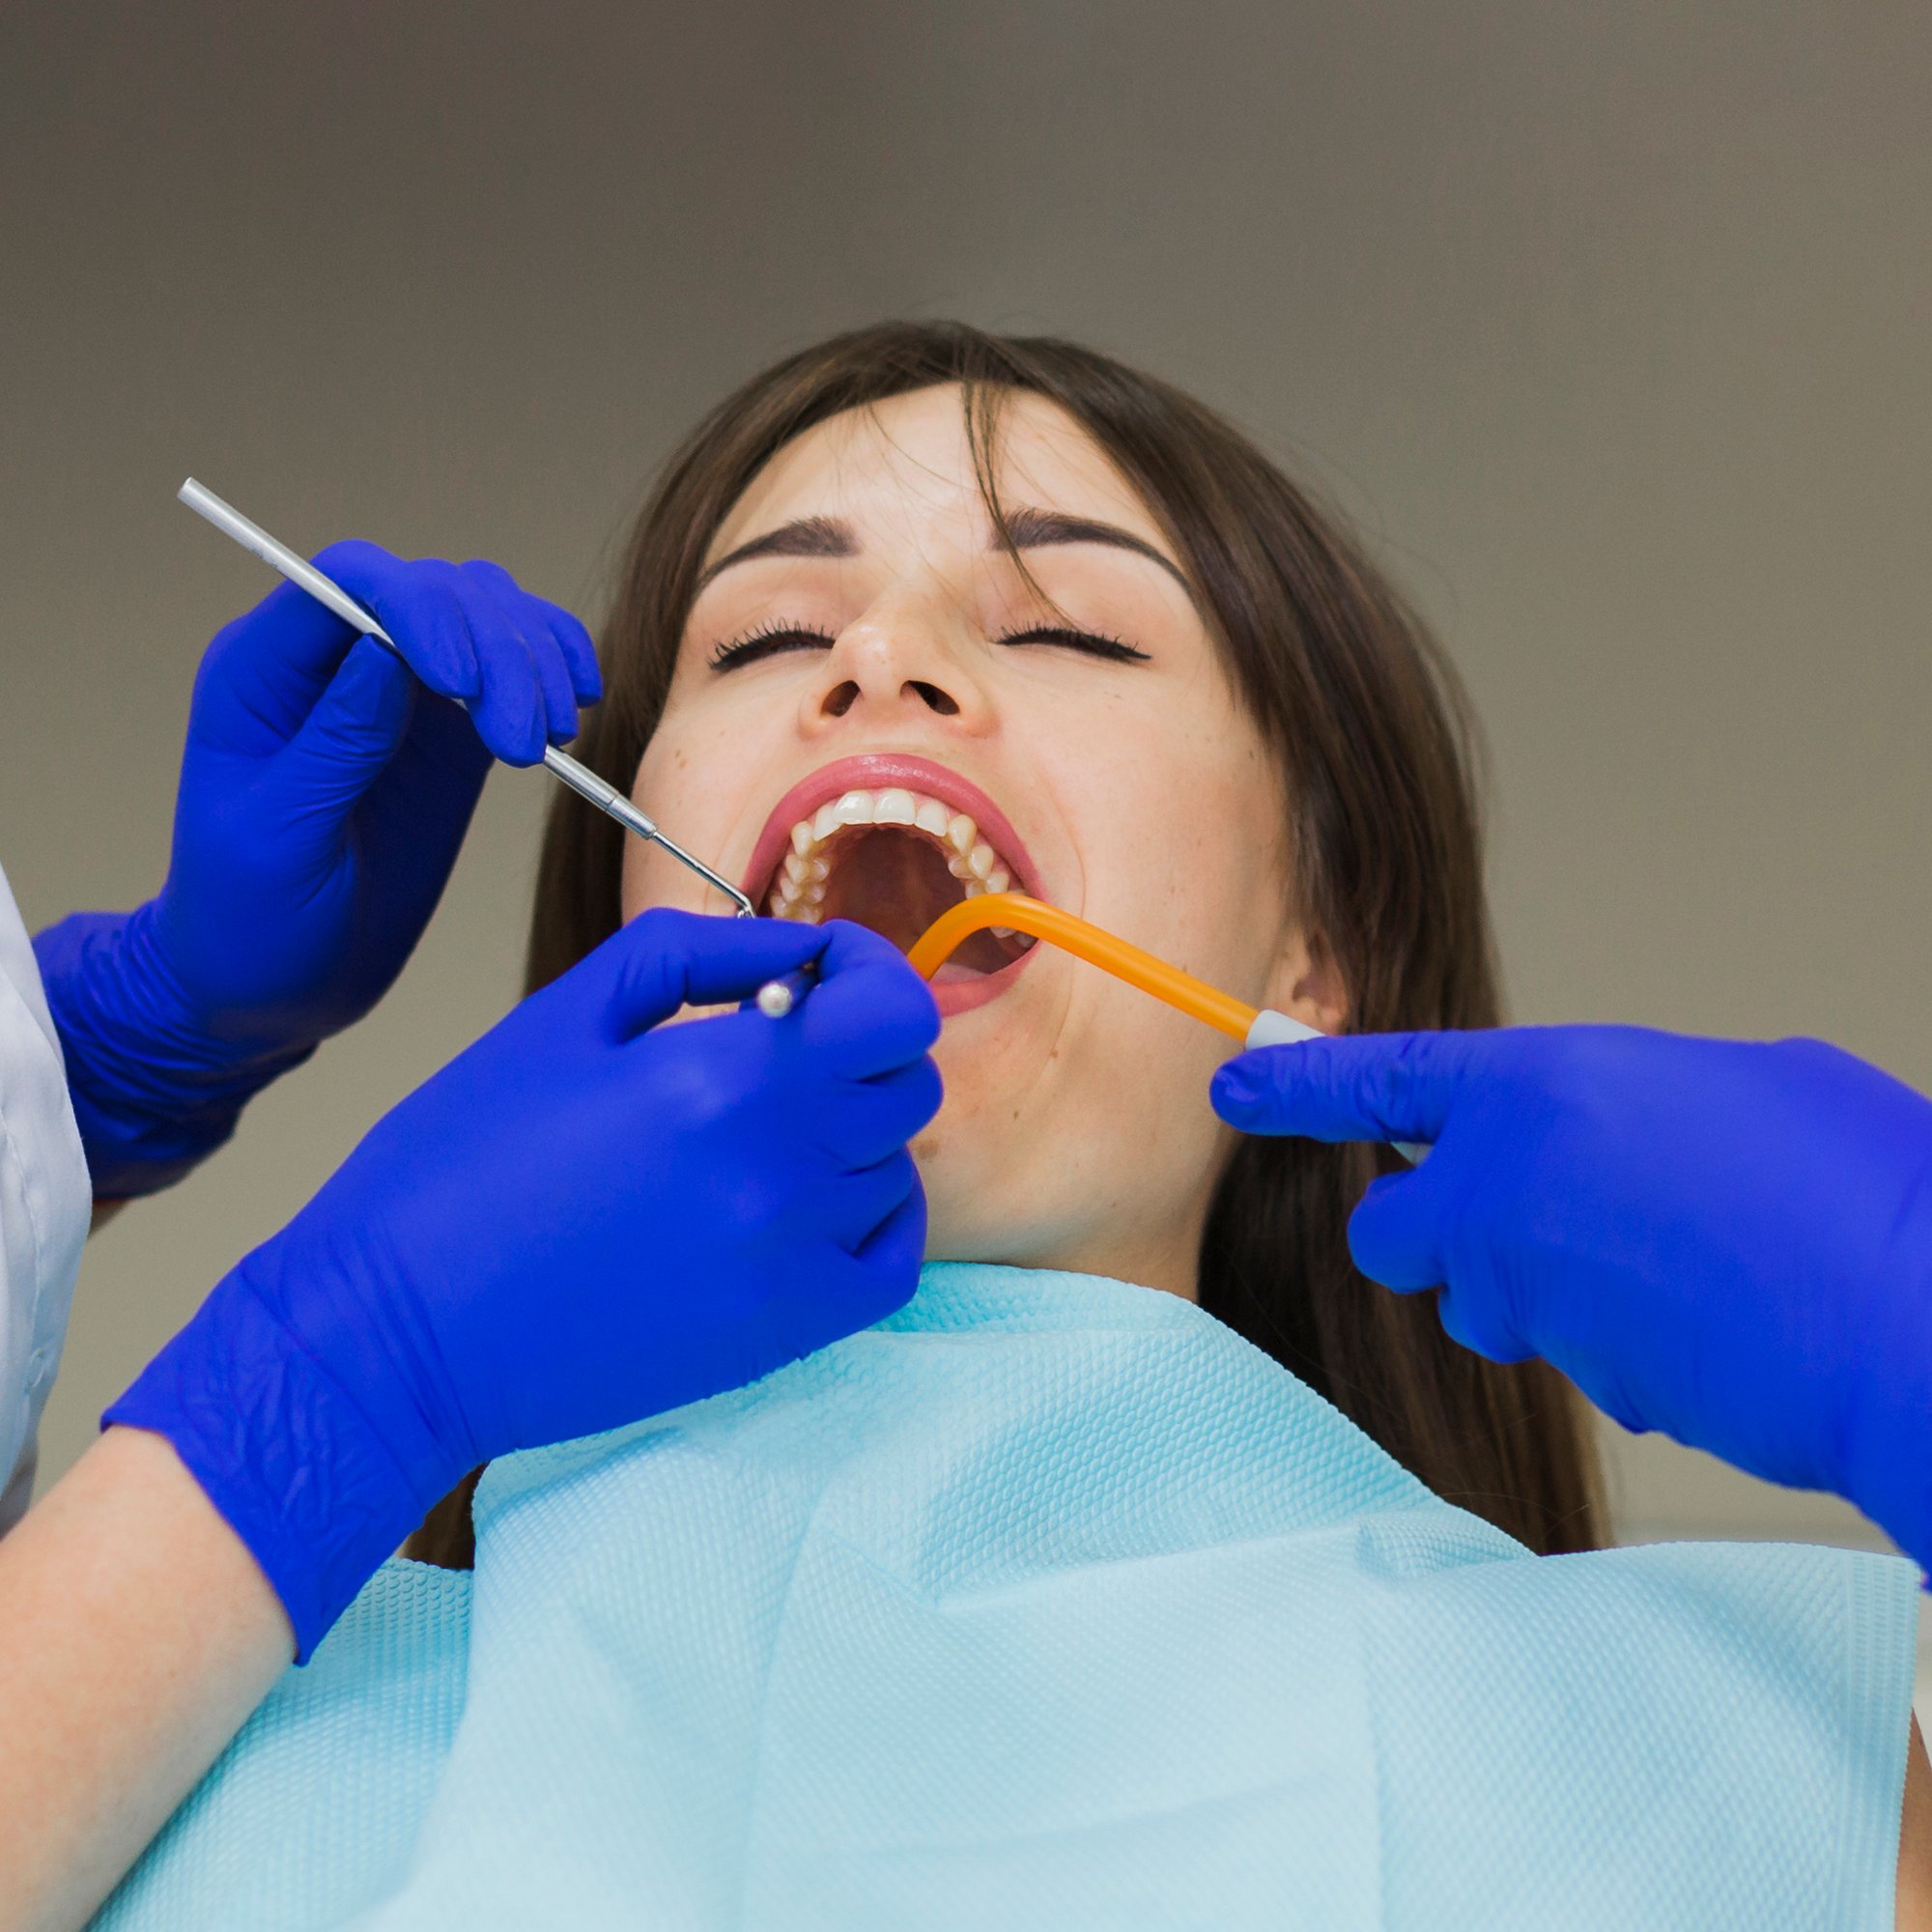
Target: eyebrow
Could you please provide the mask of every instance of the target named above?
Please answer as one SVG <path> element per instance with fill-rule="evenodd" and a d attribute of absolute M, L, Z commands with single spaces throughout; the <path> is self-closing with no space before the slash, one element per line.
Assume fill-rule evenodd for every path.
<path fill-rule="evenodd" d="M 1099 521 L 1023 506 L 1006 517 L 1007 533 L 1014 551 L 1076 544 L 1096 544 L 1139 554 L 1162 568 L 1192 597 L 1194 592 L 1180 569 L 1155 546 L 1121 527 Z M 765 557 L 854 558 L 863 553 L 852 526 L 841 519 L 814 516 L 786 523 L 734 549 L 703 570 L 693 592 L 700 592 L 723 572 L 737 565 Z M 993 549 L 1002 548 L 996 537 Z"/>
<path fill-rule="evenodd" d="M 1169 574 L 1192 597 L 1192 587 L 1179 568 L 1155 546 L 1119 526 L 1102 522 L 1050 511 L 1024 507 L 1011 512 L 1005 520 L 1012 547 L 1017 551 L 1062 545 L 1095 544 L 1127 551 L 1151 560 Z"/>
<path fill-rule="evenodd" d="M 789 522 L 743 544 L 702 570 L 695 589 L 699 592 L 724 570 L 759 558 L 775 556 L 850 558 L 861 554 L 853 527 L 842 520 L 815 516 Z"/>

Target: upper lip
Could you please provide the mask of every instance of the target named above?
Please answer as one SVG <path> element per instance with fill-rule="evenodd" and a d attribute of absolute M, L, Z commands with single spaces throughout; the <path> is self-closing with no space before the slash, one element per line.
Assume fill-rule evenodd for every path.
<path fill-rule="evenodd" d="M 822 766 L 796 783 L 777 802 L 757 840 L 741 886 L 753 904 L 761 904 L 790 839 L 793 825 L 848 790 L 898 787 L 934 798 L 972 817 L 982 835 L 1015 874 L 1015 884 L 1033 897 L 1041 897 L 1032 859 L 1007 816 L 980 787 L 951 769 L 918 753 L 871 753 L 846 756 Z"/>

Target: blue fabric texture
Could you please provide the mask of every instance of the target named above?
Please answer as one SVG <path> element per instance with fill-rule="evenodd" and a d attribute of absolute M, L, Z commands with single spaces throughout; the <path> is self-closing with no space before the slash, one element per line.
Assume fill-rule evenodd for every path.
<path fill-rule="evenodd" d="M 291 1672 L 101 1914 L 106 1928 L 262 1926 L 1107 1927 L 1889 1927 L 1918 1580 L 1900 1560 L 1797 1547 L 1672 1545 L 1543 1560 L 1429 1492 L 1321 1398 L 1200 1310 L 1170 1295 L 1088 1277 L 941 1264 L 899 1314 L 744 1388 L 610 1435 L 498 1461 L 479 1487 L 474 1580 L 390 1563 L 299 1672 Z"/>

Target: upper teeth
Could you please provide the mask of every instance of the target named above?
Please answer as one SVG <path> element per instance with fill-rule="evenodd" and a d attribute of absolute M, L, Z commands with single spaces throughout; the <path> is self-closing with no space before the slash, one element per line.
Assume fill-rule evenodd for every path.
<path fill-rule="evenodd" d="M 898 787 L 849 790 L 791 826 L 789 850 L 773 881 L 767 910 L 774 916 L 816 923 L 820 920 L 830 864 L 823 854 L 825 846 L 848 826 L 877 824 L 908 826 L 927 835 L 946 851 L 949 869 L 962 882 L 967 897 L 1009 890 L 1010 870 L 981 835 L 974 819 L 941 801 Z"/>

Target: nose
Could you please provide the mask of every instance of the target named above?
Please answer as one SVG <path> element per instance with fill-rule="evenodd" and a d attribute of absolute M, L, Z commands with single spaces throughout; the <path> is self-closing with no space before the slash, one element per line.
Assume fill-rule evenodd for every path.
<path fill-rule="evenodd" d="M 824 660 L 821 675 L 806 700 L 803 723 L 809 734 L 835 720 L 850 718 L 888 725 L 900 720 L 924 723 L 935 717 L 956 722 L 953 728 L 971 731 L 984 724 L 988 706 L 978 677 L 944 613 L 909 603 L 869 611 L 843 631 Z"/>

